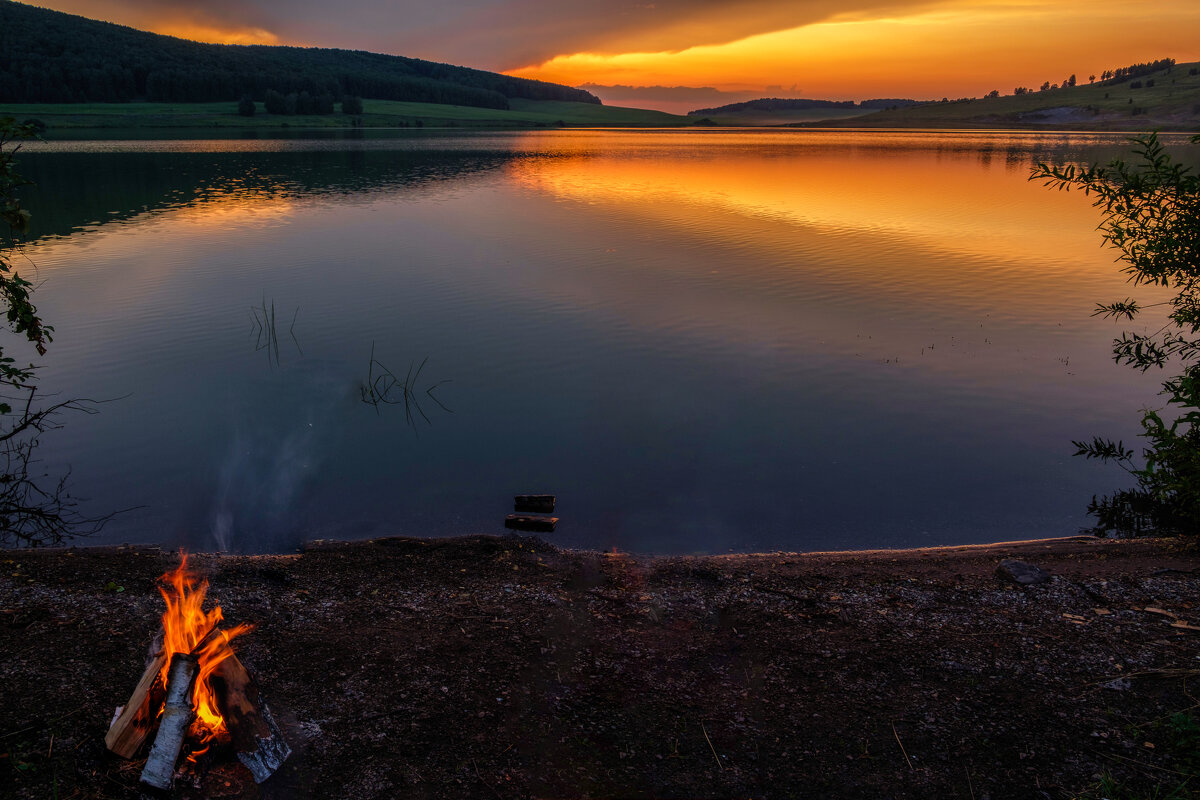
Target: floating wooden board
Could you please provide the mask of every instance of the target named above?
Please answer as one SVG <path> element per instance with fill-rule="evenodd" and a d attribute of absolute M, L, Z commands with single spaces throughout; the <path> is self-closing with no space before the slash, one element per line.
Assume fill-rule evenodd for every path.
<path fill-rule="evenodd" d="M 552 513 L 555 508 L 556 499 L 555 495 L 518 495 L 514 497 L 514 511 L 521 513 L 526 513 L 530 512 L 539 513 Z"/>
<path fill-rule="evenodd" d="M 512 514 L 505 517 L 505 528 L 509 529 L 534 532 L 553 532 L 558 521 L 557 517 L 532 516 L 527 515 Z"/>

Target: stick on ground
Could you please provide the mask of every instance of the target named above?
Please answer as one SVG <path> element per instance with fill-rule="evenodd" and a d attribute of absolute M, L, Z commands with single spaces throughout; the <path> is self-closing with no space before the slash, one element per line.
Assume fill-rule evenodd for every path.
<path fill-rule="evenodd" d="M 899 737 L 893 721 L 891 724 L 894 736 L 911 770 L 915 770 Z"/>

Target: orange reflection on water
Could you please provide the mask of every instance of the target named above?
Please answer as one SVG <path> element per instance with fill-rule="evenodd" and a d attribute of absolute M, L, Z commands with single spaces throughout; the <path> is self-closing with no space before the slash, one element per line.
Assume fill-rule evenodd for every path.
<path fill-rule="evenodd" d="M 674 147 L 669 158 L 629 157 L 617 151 L 588 148 L 586 139 L 577 139 L 556 159 L 518 161 L 510 170 L 513 181 L 559 198 L 620 208 L 658 225 L 695 227 L 705 214 L 734 214 L 760 221 L 768 220 L 831 233 L 881 234 L 942 252 L 960 250 L 973 256 L 1007 260 L 1017 250 L 1076 270 L 1082 261 L 1111 271 L 1111 261 L 1098 252 L 1097 214 L 1083 195 L 1053 192 L 1027 180 L 1032 159 L 1010 152 L 996 154 L 863 148 L 847 157 L 847 149 L 784 146 L 752 152 L 740 148 L 736 136 L 708 136 L 707 147 L 688 154 Z M 688 143 L 677 134 L 670 135 L 686 149 Z M 711 147 L 727 138 L 727 146 Z"/>
<path fill-rule="evenodd" d="M 261 227 L 285 224 L 295 213 L 298 201 L 283 191 L 264 189 L 251 189 L 243 186 L 231 185 L 207 190 L 199 196 L 175 206 L 148 212 L 143 221 L 170 224 L 175 232 L 183 236 L 239 227 Z"/>

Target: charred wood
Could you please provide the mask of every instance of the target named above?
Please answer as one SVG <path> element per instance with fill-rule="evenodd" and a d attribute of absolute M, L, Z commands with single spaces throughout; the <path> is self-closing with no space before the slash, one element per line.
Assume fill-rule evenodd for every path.
<path fill-rule="evenodd" d="M 220 663 L 209 680 L 216 695 L 217 706 L 225 720 L 237 757 L 251 772 L 256 783 L 261 783 L 271 776 L 290 755 L 291 751 L 252 678 L 236 656 L 232 654 Z"/>

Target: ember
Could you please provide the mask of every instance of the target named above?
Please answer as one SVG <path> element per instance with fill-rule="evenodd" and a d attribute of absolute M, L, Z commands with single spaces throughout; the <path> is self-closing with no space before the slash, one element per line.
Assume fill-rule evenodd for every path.
<path fill-rule="evenodd" d="M 245 623 L 224 631 L 217 627 L 224 617 L 220 605 L 205 613 L 203 609 L 209 583 L 187 567 L 186 554 L 177 569 L 162 576 L 160 591 L 167 606 L 144 673 L 126 706 L 119 708 L 105 740 L 109 749 L 122 757 L 133 759 L 153 732 L 155 737 L 141 780 L 159 789 L 170 789 L 180 751 L 187 747 L 191 764 L 215 746 L 230 746 L 258 783 L 268 778 L 291 753 L 254 683 L 230 645 L 233 639 L 254 629 Z"/>

